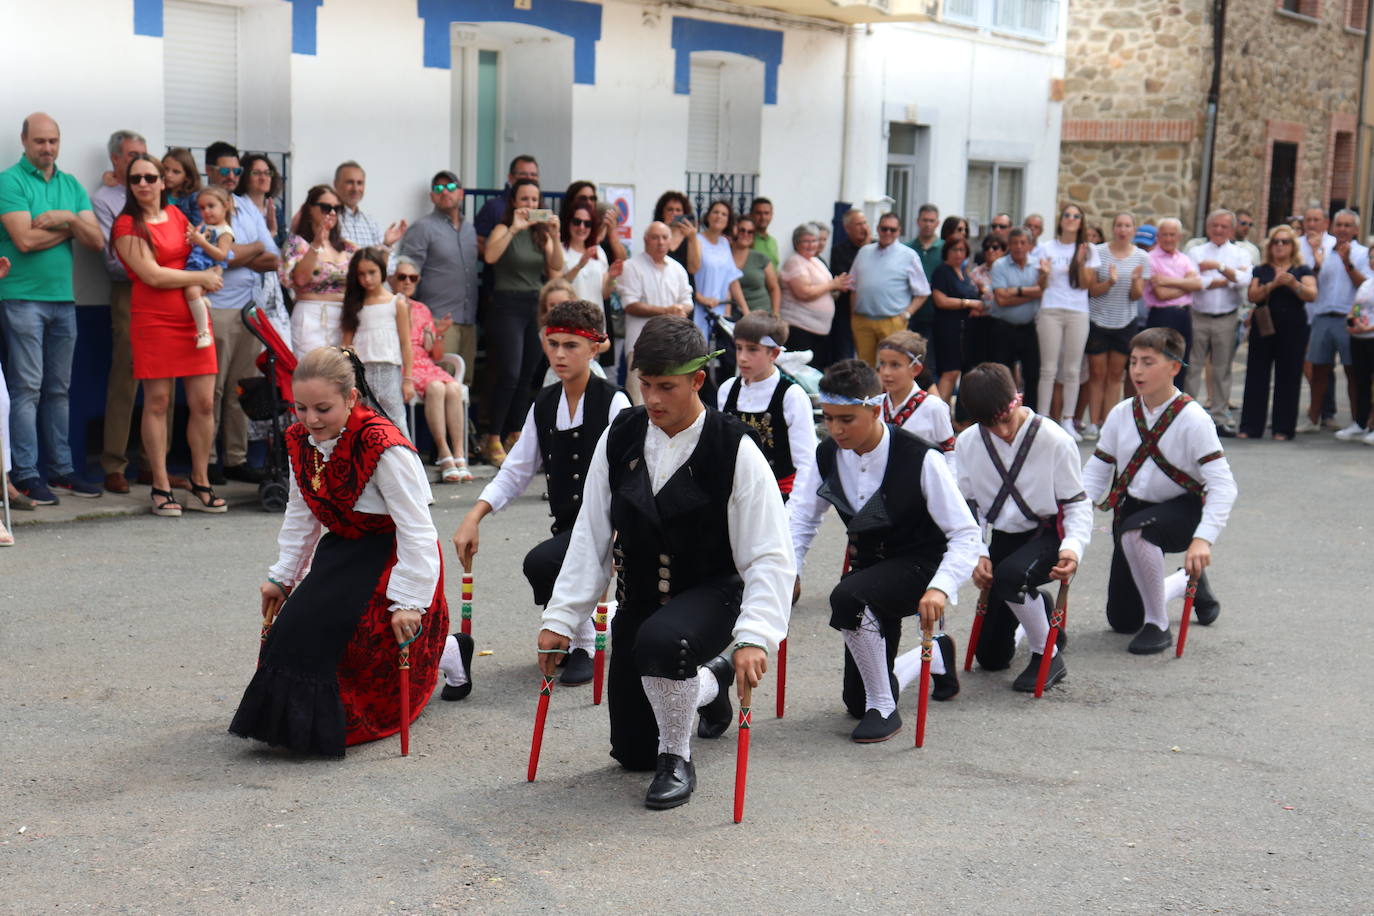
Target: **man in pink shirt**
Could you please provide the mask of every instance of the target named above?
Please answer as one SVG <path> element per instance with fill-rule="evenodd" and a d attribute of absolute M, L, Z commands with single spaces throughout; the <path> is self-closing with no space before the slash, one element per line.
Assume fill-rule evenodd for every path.
<path fill-rule="evenodd" d="M 1203 285 L 1201 277 L 1194 262 L 1178 248 L 1183 233 L 1180 221 L 1174 218 L 1166 218 L 1158 221 L 1156 245 L 1149 253 L 1151 276 L 1145 286 L 1144 295 L 1148 308 L 1146 327 L 1171 327 L 1183 335 L 1185 342 L 1184 364 L 1175 378 L 1175 385 L 1182 391 L 1187 375 L 1187 362 L 1192 340 L 1191 304 L 1193 292 L 1200 291 Z"/>

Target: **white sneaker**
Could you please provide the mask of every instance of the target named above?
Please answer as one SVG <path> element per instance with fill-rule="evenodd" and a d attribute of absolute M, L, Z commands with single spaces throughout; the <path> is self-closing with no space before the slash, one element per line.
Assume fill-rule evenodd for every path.
<path fill-rule="evenodd" d="M 1075 442 L 1079 442 L 1083 441 L 1083 437 L 1078 433 L 1072 420 L 1068 418 L 1064 418 L 1059 421 L 1061 428 L 1073 438 Z"/>
<path fill-rule="evenodd" d="M 1365 445 L 1374 446 L 1374 431 L 1371 431 L 1360 440 Z"/>
<path fill-rule="evenodd" d="M 1296 433 L 1301 434 L 1319 432 L 1320 426 L 1313 422 L 1305 413 L 1300 415 L 1300 420 L 1296 428 Z"/>
<path fill-rule="evenodd" d="M 1362 440 L 1367 436 L 1368 432 L 1365 428 L 1354 422 L 1335 433 L 1335 438 L 1339 440 L 1346 441 Z"/>
<path fill-rule="evenodd" d="M 1087 440 L 1095 440 L 1099 438 L 1100 431 L 1098 426 L 1095 423 L 1089 422 L 1083 428 L 1081 432 L 1082 437 Z"/>

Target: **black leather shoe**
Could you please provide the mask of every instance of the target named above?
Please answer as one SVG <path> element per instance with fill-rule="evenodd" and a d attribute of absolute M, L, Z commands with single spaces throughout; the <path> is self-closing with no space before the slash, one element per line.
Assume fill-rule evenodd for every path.
<path fill-rule="evenodd" d="M 441 692 L 441 699 L 448 701 L 456 701 L 464 699 L 471 693 L 473 686 L 473 674 L 471 666 L 471 662 L 474 652 L 474 642 L 471 636 L 463 633 L 452 634 L 452 638 L 457 641 L 461 658 L 468 682 L 459 686 L 452 686 L 445 683 Z"/>
<path fill-rule="evenodd" d="M 728 730 L 733 718 L 733 710 L 729 695 L 729 690 L 734 680 L 734 671 L 732 661 L 723 655 L 712 659 L 703 666 L 716 677 L 718 684 L 718 693 L 715 699 L 698 710 L 700 715 L 697 733 L 700 738 L 709 739 L 718 738 Z"/>
<path fill-rule="evenodd" d="M 208 481 L 211 486 L 223 486 L 227 484 L 227 478 L 223 466 L 218 463 L 211 463 L 208 468 Z"/>
<path fill-rule="evenodd" d="M 1033 653 L 1026 668 L 1013 682 L 1013 689 L 1019 692 L 1034 693 L 1043 656 L 1041 653 Z M 1045 683 L 1046 690 L 1065 678 L 1067 673 L 1066 667 L 1061 654 L 1056 654 L 1051 660 Z"/>
<path fill-rule="evenodd" d="M 1193 608 L 1197 622 L 1205 626 L 1212 624 L 1218 618 L 1220 611 L 1220 605 L 1210 588 L 1206 574 L 1204 572 L 1199 578 L 1195 592 Z"/>
<path fill-rule="evenodd" d="M 888 716 L 881 715 L 877 710 L 869 709 L 851 735 L 852 740 L 857 743 L 876 743 L 888 740 L 896 735 L 902 728 L 900 714 L 895 710 Z"/>
<path fill-rule="evenodd" d="M 566 657 L 566 662 L 559 680 L 560 684 L 567 686 L 585 685 L 593 680 L 594 672 L 592 660 L 585 649 L 574 649 Z"/>
<path fill-rule="evenodd" d="M 1164 651 L 1173 645 L 1172 633 L 1167 630 L 1162 630 L 1156 625 L 1152 623 L 1146 623 L 1141 631 L 1133 638 L 1128 647 L 1128 651 L 1133 654 L 1142 655 L 1155 654 Z"/>
<path fill-rule="evenodd" d="M 255 484 L 261 483 L 265 478 L 264 472 L 249 465 L 245 462 L 234 466 L 225 467 L 223 473 L 226 479 Z"/>
<path fill-rule="evenodd" d="M 688 802 L 696 786 L 695 770 L 692 762 L 674 754 L 662 753 L 658 755 L 655 775 L 649 787 L 645 800 L 645 807 L 656 810 L 664 810 L 676 807 Z"/>
<path fill-rule="evenodd" d="M 935 637 L 935 642 L 944 662 L 945 674 L 932 674 L 931 700 L 946 701 L 953 699 L 960 692 L 955 655 L 955 646 L 952 637 L 947 634 L 941 634 Z"/>

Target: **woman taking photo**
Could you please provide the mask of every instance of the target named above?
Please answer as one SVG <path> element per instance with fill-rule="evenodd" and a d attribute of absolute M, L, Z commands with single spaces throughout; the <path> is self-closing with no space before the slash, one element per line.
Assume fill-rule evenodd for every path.
<path fill-rule="evenodd" d="M 291 344 L 296 355 L 300 357 L 321 346 L 337 346 L 341 339 L 340 318 L 349 264 L 357 247 L 342 237 L 339 225 L 340 200 L 328 185 L 318 185 L 310 189 L 296 219 L 297 231 L 288 240 L 280 270 L 281 284 L 295 294 L 295 307 L 291 317 Z"/>
<path fill-rule="evenodd" d="M 965 239 L 956 235 L 945 242 L 941 253 L 942 261 L 936 268 L 930 282 L 936 309 L 933 333 L 934 362 L 939 367 L 938 386 L 940 398 L 949 404 L 961 373 L 960 368 L 963 363 L 963 332 L 965 319 L 984 314 L 984 305 L 980 290 L 963 267 L 969 256 L 968 244 Z"/>
<path fill-rule="evenodd" d="M 792 237 L 793 254 L 784 262 L 780 274 L 781 295 L 780 317 L 789 324 L 788 347 L 792 350 L 809 350 L 813 353 L 810 365 L 823 371 L 833 360 L 829 334 L 834 313 L 834 294 L 848 287 L 849 273 L 833 277 L 817 256 L 820 241 L 813 223 L 803 223 L 794 230 Z"/>
<path fill-rule="evenodd" d="M 489 427 L 485 451 L 487 460 L 498 468 L 506 456 L 502 436 L 510 436 L 507 445 L 512 445 L 519 434 L 528 406 L 528 387 L 541 353 L 537 317 L 539 292 L 546 278 L 562 276 L 564 262 L 558 217 L 550 214 L 546 222 L 531 223 L 531 211 L 539 208 L 542 197 L 537 181 L 518 178 L 511 190 L 511 202 L 501 223 L 494 228 L 486 243 L 483 258 L 493 269 L 493 294 L 485 322 L 487 361 L 490 373 Z"/>
<path fill-rule="evenodd" d="M 1272 434 L 1275 440 L 1288 441 L 1295 435 L 1304 361 L 1309 333 L 1305 304 L 1315 300 L 1318 292 L 1316 276 L 1301 260 L 1297 234 L 1289 225 L 1281 224 L 1270 230 L 1261 262 L 1253 271 L 1247 299 L 1256 306 L 1248 319 L 1248 352 L 1241 418 L 1237 438 L 1263 438 L 1272 374 L 1273 380 Z"/>
<path fill-rule="evenodd" d="M 227 512 L 226 500 L 216 496 L 208 481 L 208 465 L 215 424 L 213 413 L 217 360 L 215 347 L 195 348 L 195 323 L 181 290 L 194 285 L 212 293 L 223 286 L 220 270 L 185 271 L 191 226 L 180 209 L 167 203 L 161 162 L 141 152 L 132 159 L 126 174 L 126 205 L 112 226 L 111 241 L 132 282 L 130 331 L 134 377 L 141 382 L 144 401 L 140 431 L 152 478 L 152 513 L 164 517 L 179 517 L 182 510 L 170 490 L 166 464 L 168 413 L 175 381 L 182 378 L 190 413 L 186 435 L 191 453 L 190 496 L 186 508 L 211 513 Z"/>
<path fill-rule="evenodd" d="M 1122 385 L 1132 339 L 1139 330 L 1138 306 L 1149 274 L 1148 254 L 1134 243 L 1136 228 L 1133 215 L 1122 211 L 1112 221 L 1112 241 L 1097 248 L 1099 261 L 1094 280 L 1089 289 L 1089 336 L 1085 347 L 1089 364 L 1087 399 L 1090 422 L 1082 434 L 1090 440 L 1095 437 L 1109 410 L 1123 398 Z"/>
<path fill-rule="evenodd" d="M 735 265 L 741 272 L 739 281 L 748 311 L 768 310 L 776 317 L 780 316 L 781 291 L 777 273 L 768 257 L 763 252 L 754 250 L 755 224 L 749 216 L 741 216 L 736 219 L 731 249 Z"/>
<path fill-rule="evenodd" d="M 700 250 L 696 224 L 692 217 L 692 209 L 688 198 L 679 191 L 667 191 L 662 194 L 655 205 L 653 220 L 669 225 L 670 235 L 668 256 L 679 262 L 691 278 L 700 268 Z"/>
<path fill-rule="evenodd" d="M 715 319 L 720 316 L 735 321 L 747 310 L 739 281 L 742 272 L 736 265 L 729 238 L 734 228 L 734 213 L 730 204 L 723 200 L 715 200 L 708 208 L 699 238 L 700 266 L 693 278 L 695 309 L 695 322 L 707 340 L 712 342 L 716 330 Z"/>
<path fill-rule="evenodd" d="M 1097 251 L 1087 242 L 1082 209 L 1069 203 L 1061 211 L 1054 238 L 1041 243 L 1038 249 L 1042 268 L 1048 265 L 1049 277 L 1036 321 L 1041 364 L 1037 392 L 1037 405 L 1044 414 L 1054 419 L 1078 442 L 1081 438 L 1068 414 L 1077 404 L 1082 363 L 1089 330 L 1088 290 L 1095 280 L 1100 261 Z M 1062 383 L 1062 392 L 1056 388 L 1056 379 Z"/>

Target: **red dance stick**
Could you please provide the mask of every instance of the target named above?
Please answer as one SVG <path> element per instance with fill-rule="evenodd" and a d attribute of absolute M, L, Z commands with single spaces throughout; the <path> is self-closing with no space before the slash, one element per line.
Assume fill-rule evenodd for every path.
<path fill-rule="evenodd" d="M 527 781 L 531 782 L 535 780 L 540 754 L 546 717 L 554 681 L 553 676 L 543 676 L 540 691 L 527 772 Z"/>
<path fill-rule="evenodd" d="M 776 703 L 776 718 L 784 717 L 786 688 L 787 654 L 787 639 L 785 638 L 779 643 L 778 658 L 778 691 Z"/>
<path fill-rule="evenodd" d="M 399 659 L 401 719 L 400 734 L 401 756 L 408 756 L 409 748 L 410 706 L 410 675 L 409 652 L 408 646 L 400 648 Z"/>
<path fill-rule="evenodd" d="M 964 671 L 971 671 L 972 666 L 981 631 L 987 611 L 987 605 L 989 597 L 989 589 L 984 589 L 980 591 L 975 614 L 969 639 L 964 664 Z"/>
<path fill-rule="evenodd" d="M 922 635 L 917 720 L 915 735 L 915 748 L 923 747 L 930 681 L 931 675 L 932 649 L 933 643 L 932 632 L 929 628 L 925 628 Z"/>
<path fill-rule="evenodd" d="M 596 632 L 594 658 L 593 699 L 594 705 L 600 705 L 603 693 L 605 662 L 605 651 L 607 643 L 607 623 L 608 617 L 607 606 L 604 602 L 597 605 L 594 617 L 594 623 Z"/>
<path fill-rule="evenodd" d="M 473 589 L 473 575 L 469 573 L 463 573 L 461 581 L 461 633 L 471 636 L 472 603 Z"/>
<path fill-rule="evenodd" d="M 1176 649 L 1176 658 L 1180 658 L 1183 654 L 1188 632 L 1189 623 L 1192 615 L 1197 583 L 1197 577 L 1190 577 L 1188 581 Z"/>
<path fill-rule="evenodd" d="M 735 824 L 742 822 L 746 787 L 751 726 L 751 700 L 752 688 L 746 685 L 740 695 L 739 720 L 733 818 Z"/>
<path fill-rule="evenodd" d="M 1063 626 L 1066 618 L 1069 582 L 1061 582 L 1055 606 L 1051 615 L 1050 626 L 1046 642 L 1042 651 L 1042 658 L 1038 672 L 1034 696 L 1039 699 L 1043 694 L 1052 657 L 1059 633 Z"/>

